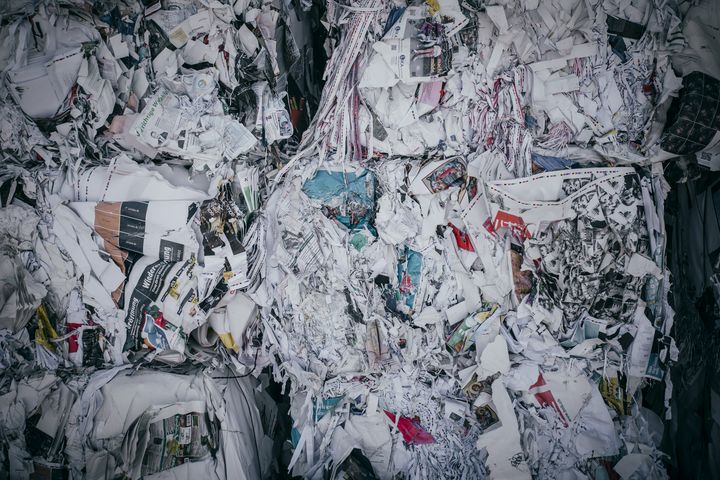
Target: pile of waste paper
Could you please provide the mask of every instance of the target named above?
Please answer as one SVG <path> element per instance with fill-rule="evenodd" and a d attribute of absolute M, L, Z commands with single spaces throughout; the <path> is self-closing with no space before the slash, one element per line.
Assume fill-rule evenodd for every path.
<path fill-rule="evenodd" d="M 341 39 L 333 45 L 317 117 L 267 202 L 265 280 L 253 297 L 260 306 L 266 344 L 277 380 L 289 382 L 294 453 L 289 466 L 293 474 L 308 478 L 361 471 L 369 478 L 635 478 L 663 478 L 665 454 L 659 449 L 673 391 L 667 368 L 679 355 L 671 335 L 674 314 L 667 300 L 671 281 L 665 262 L 664 200 L 669 189 L 659 160 L 679 153 L 671 129 L 683 116 L 666 112 L 689 107 L 685 97 L 708 73 L 675 74 L 670 56 L 684 52 L 682 13 L 664 2 L 505 1 L 483 2 L 426 1 L 405 5 L 371 0 L 350 5 L 330 1 L 326 18 Z M 658 412 L 643 406 L 644 387 L 660 383 L 665 397 Z M 659 121 L 660 115 L 676 115 L 675 123 Z M 709 146 L 700 140 L 693 153 Z"/>
<path fill-rule="evenodd" d="M 242 355 L 252 354 L 258 309 L 247 293 L 257 288 L 264 263 L 262 207 L 269 174 L 295 148 L 317 102 L 318 88 L 311 33 L 313 14 L 298 7 L 251 0 L 230 2 L 182 0 L 153 1 L 6 2 L 2 7 L 0 68 L 3 73 L 0 132 L 3 156 L 0 218 L 2 285 L 0 416 L 2 478 L 264 478 L 279 470 L 272 451 L 277 406 L 261 387 L 268 379 L 243 364 Z"/>
<path fill-rule="evenodd" d="M 0 7 L 0 152 L 0 369 L 0 478 L 312 478 L 666 479 L 668 456 L 661 443 L 673 416 L 671 366 L 678 361 L 666 250 L 665 202 L 670 190 L 663 161 L 693 155 L 704 168 L 720 169 L 720 60 L 705 46 L 720 23 L 708 5 L 656 0 L 415 0 L 272 1 L 268 0 L 11 0 Z M 280 438 L 283 412 L 269 385 L 277 383 L 289 406 L 290 438 Z"/>

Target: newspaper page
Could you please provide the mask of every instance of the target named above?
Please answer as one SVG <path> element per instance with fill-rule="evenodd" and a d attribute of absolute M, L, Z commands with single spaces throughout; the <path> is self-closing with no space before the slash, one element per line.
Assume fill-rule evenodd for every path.
<path fill-rule="evenodd" d="M 156 148 L 163 146 L 168 140 L 170 135 L 178 130 L 181 122 L 181 110 L 178 108 L 177 97 L 166 89 L 161 87 L 158 91 L 147 103 L 131 129 L 132 134 L 144 143 Z"/>
<path fill-rule="evenodd" d="M 407 7 L 399 20 L 393 25 L 380 42 L 376 43 L 373 47 L 384 59 L 393 70 L 400 80 L 407 82 L 420 82 L 431 81 L 446 74 L 450 70 L 452 62 L 452 50 L 441 23 L 433 23 L 428 15 L 428 9 L 426 5 Z"/>
<path fill-rule="evenodd" d="M 170 262 L 176 262 L 188 259 L 198 249 L 198 241 L 190 226 L 191 214 L 199 208 L 196 203 L 188 201 L 162 201 L 154 202 L 74 202 L 69 205 L 104 241 L 105 250 L 112 255 L 118 264 L 121 254 L 118 250 L 137 253 Z"/>
<path fill-rule="evenodd" d="M 464 185 L 467 171 L 466 163 L 464 158 L 460 156 L 455 156 L 445 160 L 429 162 L 422 166 L 410 185 L 410 190 L 414 193 L 419 194 L 436 193 L 445 190 L 454 186 L 460 186 Z"/>
<path fill-rule="evenodd" d="M 446 342 L 447 347 L 452 351 L 456 353 L 460 353 L 468 351 L 474 344 L 474 337 L 477 331 L 482 328 L 486 320 L 493 316 L 499 306 L 494 304 L 484 306 L 481 310 L 469 316 L 455 327 L 452 333 L 448 338 Z"/>
<path fill-rule="evenodd" d="M 118 202 L 130 200 L 137 201 L 170 200 L 187 200 L 200 201 L 209 197 L 207 192 L 171 181 L 162 174 L 168 170 L 152 170 L 145 166 L 140 165 L 125 154 L 121 154 L 111 160 L 107 166 L 92 167 L 76 174 L 67 176 L 59 186 L 58 190 L 63 199 L 78 202 Z"/>
<path fill-rule="evenodd" d="M 190 412 L 183 414 L 176 414 L 164 419 L 151 423 L 149 427 L 149 439 L 148 446 L 144 453 L 141 472 L 143 476 L 149 475 L 181 465 L 187 462 L 197 461 L 210 455 L 212 450 L 217 444 L 217 439 L 213 436 L 209 426 L 209 421 L 205 412 Z"/>
<path fill-rule="evenodd" d="M 257 144 L 257 140 L 247 128 L 236 120 L 229 117 L 208 114 L 200 115 L 195 112 L 192 106 L 182 103 L 180 97 L 162 86 L 147 103 L 130 130 L 130 134 L 138 140 L 159 152 L 163 152 L 191 160 L 199 167 L 205 165 L 213 168 L 223 157 L 232 160 L 249 151 Z"/>
<path fill-rule="evenodd" d="M 136 351 L 145 348 L 153 350 L 169 350 L 183 352 L 188 332 L 201 324 L 205 316 L 198 306 L 197 279 L 194 273 L 195 259 L 191 258 L 183 262 L 170 262 L 143 257 L 134 265 L 125 289 L 125 319 L 127 334 L 124 349 Z"/>

